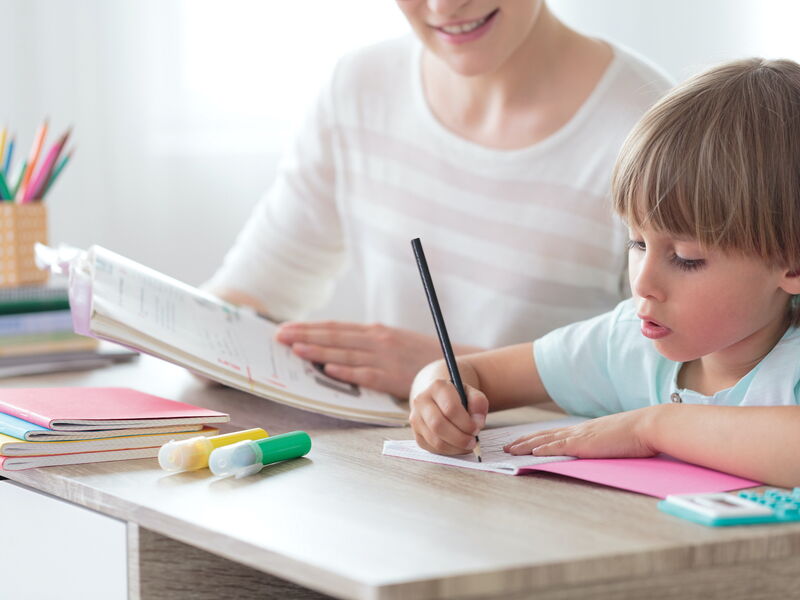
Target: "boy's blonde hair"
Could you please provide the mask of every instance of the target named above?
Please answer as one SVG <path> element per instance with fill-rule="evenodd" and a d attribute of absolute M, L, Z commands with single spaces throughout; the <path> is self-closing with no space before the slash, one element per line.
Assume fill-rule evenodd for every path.
<path fill-rule="evenodd" d="M 630 224 L 638 228 L 647 226 L 678 236 L 688 236 L 709 247 L 762 258 L 771 266 L 795 270 L 800 268 L 800 65 L 791 61 L 754 58 L 724 64 L 696 76 L 674 89 L 646 113 L 625 141 L 612 176 L 612 193 L 615 210 Z M 793 324 L 800 324 L 800 307 L 795 296 L 791 307 Z"/>

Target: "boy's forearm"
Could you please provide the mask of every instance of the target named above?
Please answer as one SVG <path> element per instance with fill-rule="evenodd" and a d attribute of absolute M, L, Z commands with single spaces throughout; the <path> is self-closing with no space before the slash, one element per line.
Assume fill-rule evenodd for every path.
<path fill-rule="evenodd" d="M 800 406 L 740 407 L 669 404 L 646 408 L 645 442 L 653 449 L 686 461 L 778 486 L 787 487 L 800 486 Z"/>
<path fill-rule="evenodd" d="M 458 357 L 457 361 L 461 378 L 464 383 L 480 390 L 485 393 L 489 401 L 491 411 L 495 411 L 549 401 L 548 397 L 535 366 L 531 344 L 519 345 Z M 446 363 L 442 360 L 427 365 L 416 377 L 412 386 L 411 398 L 416 396 L 438 379 L 450 379 Z"/>
<path fill-rule="evenodd" d="M 460 356 L 461 355 L 473 354 L 485 351 L 486 349 L 481 347 L 461 344 L 454 344 L 453 347 L 455 354 Z"/>

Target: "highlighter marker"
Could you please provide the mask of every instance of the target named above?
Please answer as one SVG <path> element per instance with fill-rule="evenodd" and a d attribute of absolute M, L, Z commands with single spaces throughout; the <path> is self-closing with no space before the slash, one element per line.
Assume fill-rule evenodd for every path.
<path fill-rule="evenodd" d="M 264 439 L 252 441 L 247 440 L 213 450 L 209 459 L 209 467 L 214 475 L 222 476 L 235 475 L 236 479 L 258 473 L 265 465 L 294 458 L 300 457 L 308 453 L 311 447 L 311 440 L 308 434 L 302 431 L 294 431 Z"/>
<path fill-rule="evenodd" d="M 210 437 L 200 436 L 185 440 L 174 440 L 166 443 L 159 449 L 158 460 L 161 468 L 167 471 L 174 472 L 194 470 L 207 467 L 210 455 L 214 449 L 246 440 L 256 440 L 266 438 L 269 434 L 261 428 L 256 428 Z"/>

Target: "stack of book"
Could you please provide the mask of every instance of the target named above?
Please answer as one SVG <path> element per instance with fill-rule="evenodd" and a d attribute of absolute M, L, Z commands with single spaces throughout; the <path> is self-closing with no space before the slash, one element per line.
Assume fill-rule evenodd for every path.
<path fill-rule="evenodd" d="M 113 344 L 100 344 L 95 340 L 74 333 L 67 289 L 63 286 L 32 286 L 0 288 L 0 377 L 13 376 L 101 367 L 134 357 L 136 353 Z"/>
<path fill-rule="evenodd" d="M 125 388 L 19 388 L 0 390 L 0 470 L 21 470 L 35 467 L 112 461 L 117 460 L 156 457 L 160 446 L 169 441 L 217 434 L 218 430 L 210 425 L 229 422 L 227 414 Z"/>

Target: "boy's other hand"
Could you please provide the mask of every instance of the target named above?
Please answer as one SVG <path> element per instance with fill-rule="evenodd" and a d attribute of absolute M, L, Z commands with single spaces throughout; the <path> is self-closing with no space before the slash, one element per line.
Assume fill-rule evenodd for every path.
<path fill-rule="evenodd" d="M 463 408 L 458 393 L 452 383 L 443 379 L 439 379 L 411 400 L 410 422 L 418 445 L 425 450 L 439 454 L 456 455 L 470 453 L 476 444 L 475 437 L 484 425 L 489 406 L 486 396 L 480 391 L 468 385 L 465 386 L 468 402 L 469 412 Z"/>
<path fill-rule="evenodd" d="M 658 453 L 648 442 L 647 430 L 657 406 L 643 408 L 592 419 L 576 425 L 543 431 L 522 437 L 504 446 L 505 451 L 514 455 L 531 454 L 537 456 L 574 456 L 580 458 L 604 458 L 649 457 Z"/>

